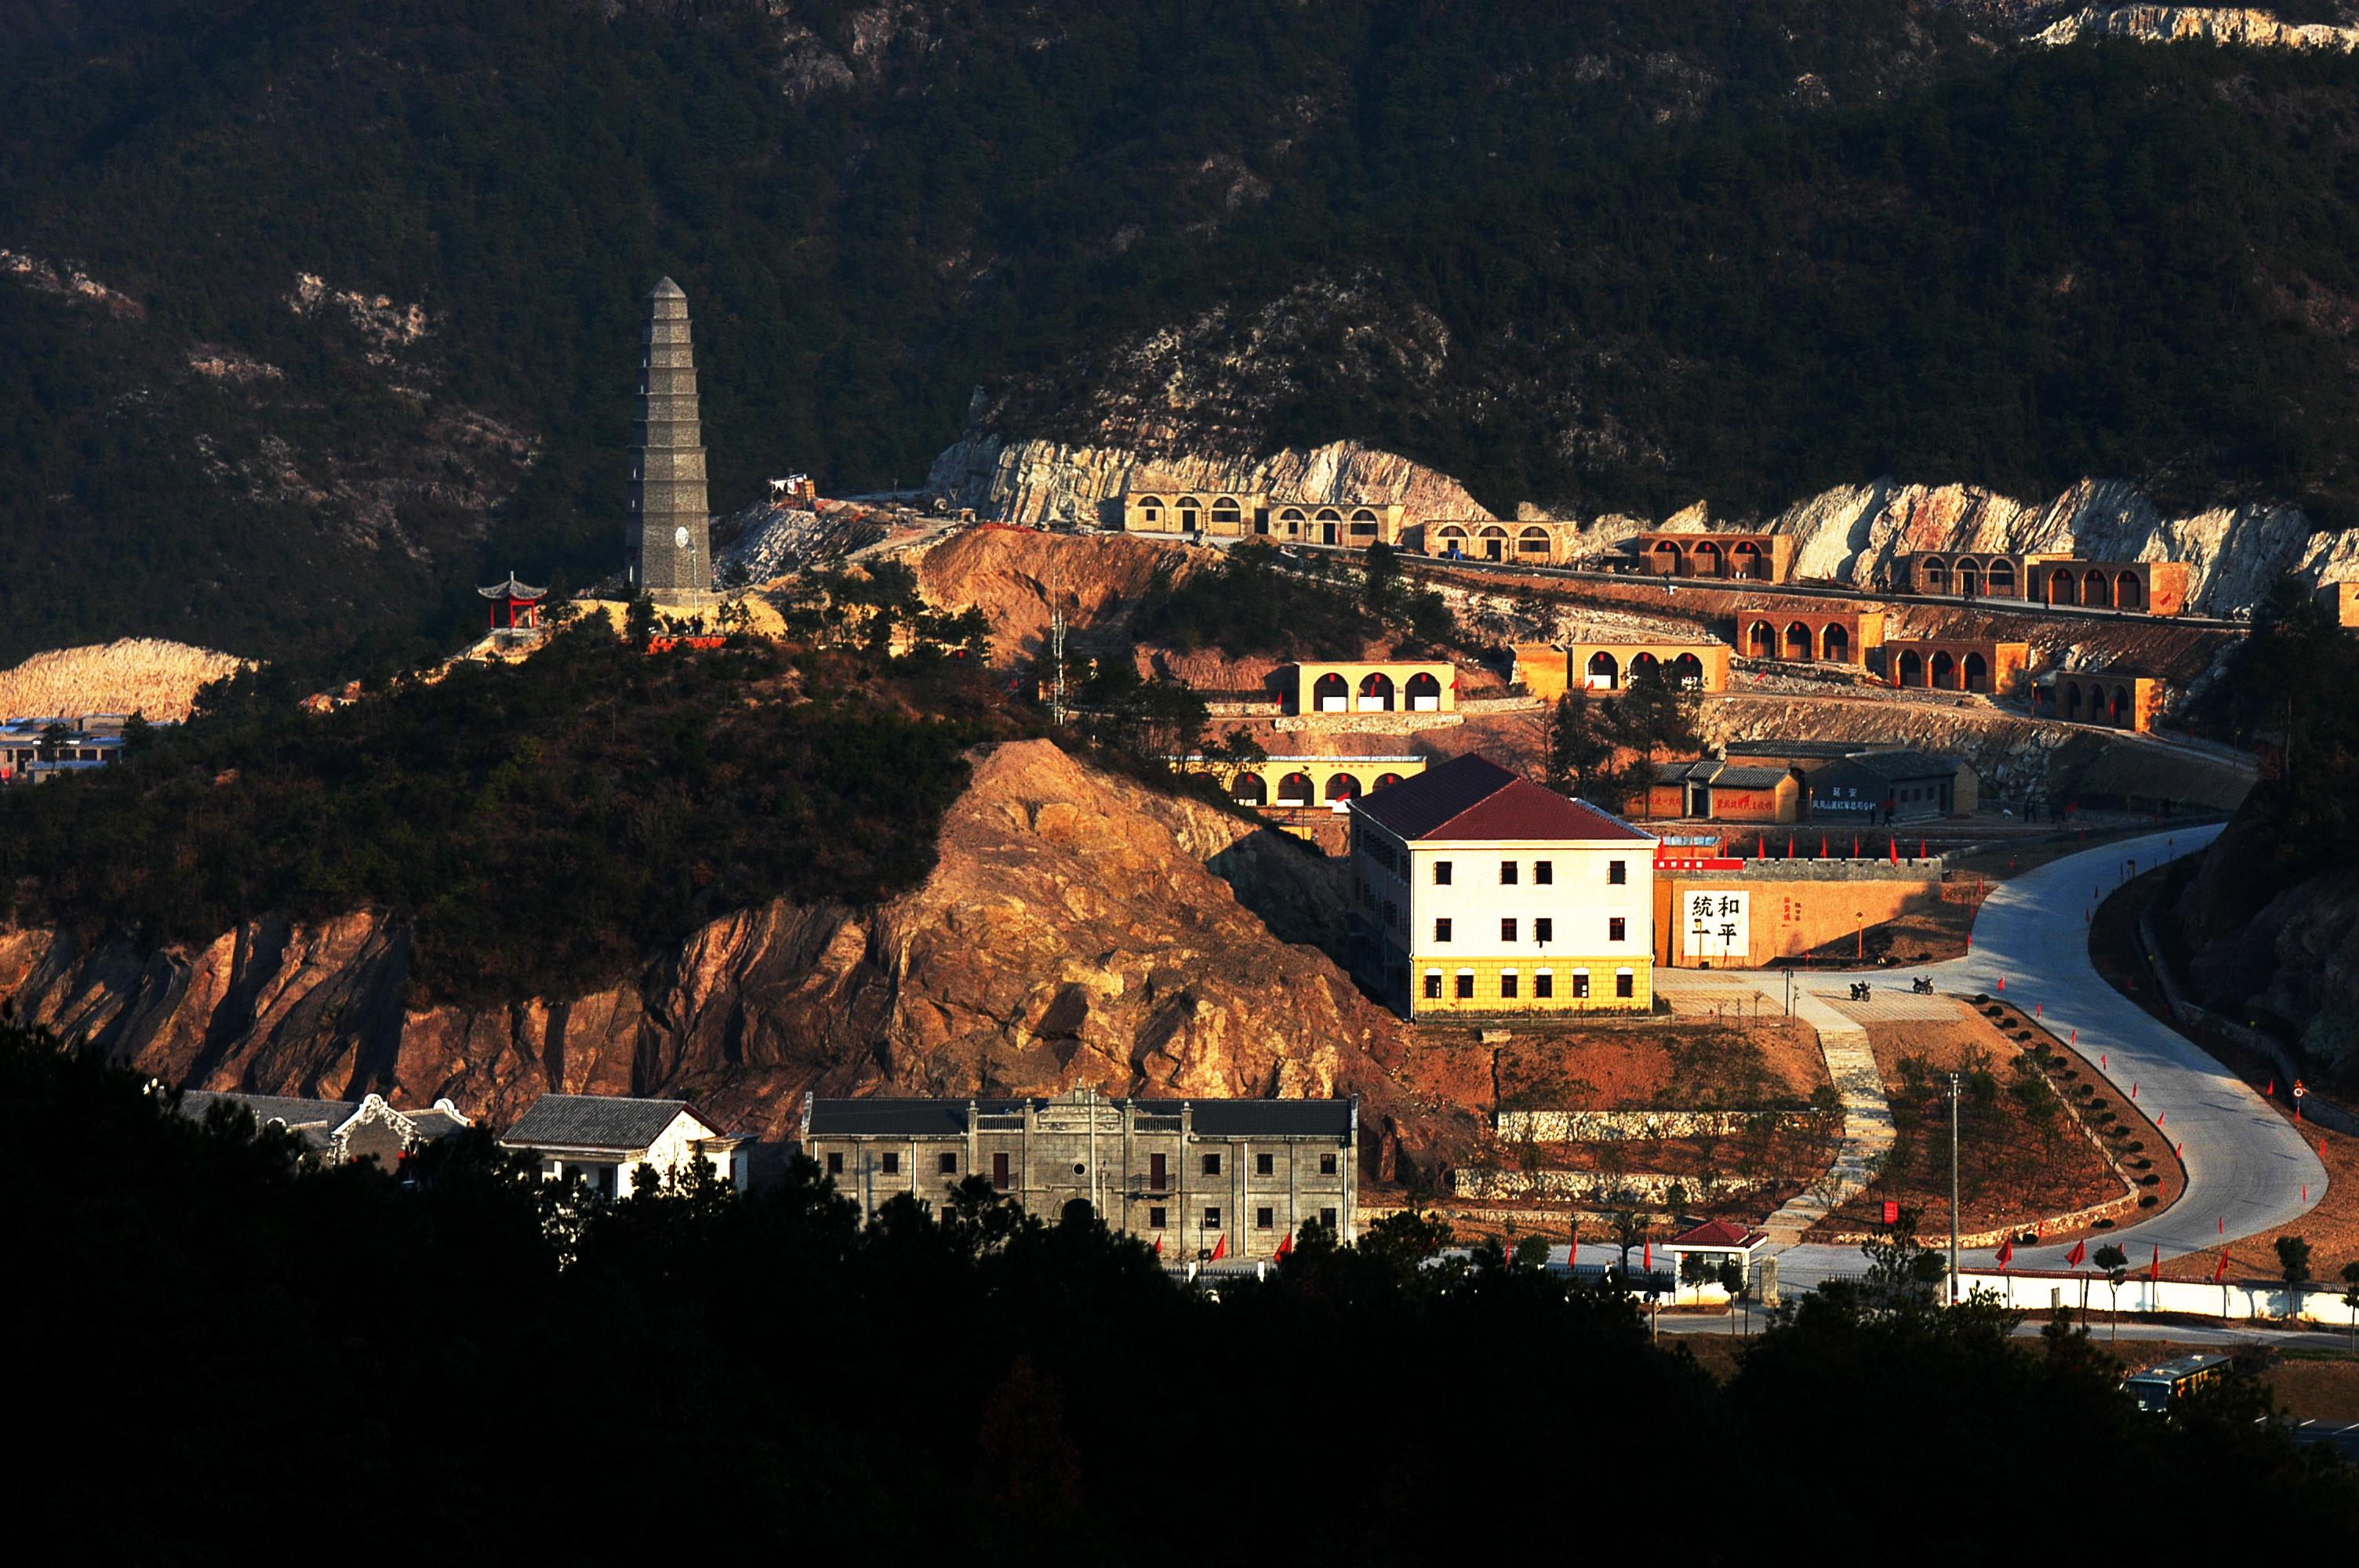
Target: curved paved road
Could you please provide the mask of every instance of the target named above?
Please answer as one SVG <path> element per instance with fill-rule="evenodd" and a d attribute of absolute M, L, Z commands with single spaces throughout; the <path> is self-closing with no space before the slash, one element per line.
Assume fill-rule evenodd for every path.
<path fill-rule="evenodd" d="M 2189 1183 L 2180 1200 L 2158 1217 L 2110 1234 L 2137 1266 L 2158 1246 L 2166 1258 L 2202 1249 L 2230 1240 L 2286 1223 L 2315 1206 L 2324 1195 L 2327 1174 L 2310 1144 L 2256 1094 L 2198 1046 L 2125 1000 L 2098 975 L 2088 955 L 2086 917 L 2093 894 L 2117 886 L 2123 862 L 2135 860 L 2140 872 L 2205 847 L 2221 830 L 2213 824 L 2111 843 L 2061 860 L 2004 883 L 1985 901 L 1974 925 L 1971 955 L 1927 967 L 1944 991 L 1996 993 L 2003 976 L 2008 1002 L 2040 1008 L 2042 1022 L 2076 1047 L 2092 1069 L 2100 1069 L 2125 1094 L 2135 1082 L 2141 1110 L 2164 1117 L 2162 1134 L 2183 1146 Z M 1781 1254 L 1781 1278 L 1799 1286 L 1832 1271 L 1857 1271 L 1863 1262 L 1855 1249 L 1812 1244 Z M 2060 1246 L 2016 1250 L 2014 1267 L 2062 1269 L 2068 1248 Z M 1879 987 L 1906 982 L 1901 971 L 1878 971 L 1871 978 Z M 1989 1265 L 1991 1252 L 1962 1253 L 1964 1266 Z"/>

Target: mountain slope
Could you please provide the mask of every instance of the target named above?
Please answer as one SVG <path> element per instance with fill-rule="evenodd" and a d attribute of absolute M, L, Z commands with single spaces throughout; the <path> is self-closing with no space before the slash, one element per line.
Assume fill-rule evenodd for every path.
<path fill-rule="evenodd" d="M 592 576 L 614 568 L 638 296 L 659 272 L 680 279 L 696 311 L 717 507 L 742 505 L 766 471 L 809 469 L 832 491 L 917 481 L 975 416 L 999 436 L 1236 458 L 1356 438 L 1456 475 L 1484 507 L 1759 513 L 1873 475 L 2050 493 L 2092 473 L 2141 481 L 2173 512 L 2248 498 L 2298 503 L 2330 525 L 2351 519 L 2352 330 L 2359 302 L 2359 64 L 2328 53 L 2020 42 L 1973 9 L 1866 0 L 1633 5 L 1338 0 L 1326 4 L 773 0 L 457 6 L 441 0 L 7 0 L 0 5 L 0 247 L 97 278 L 140 308 L 136 320 L 0 274 L 1 535 L 10 552 L 0 652 L 143 631 L 263 654 L 458 626 L 475 572 Z M 241 381 L 191 367 L 266 364 Z"/>

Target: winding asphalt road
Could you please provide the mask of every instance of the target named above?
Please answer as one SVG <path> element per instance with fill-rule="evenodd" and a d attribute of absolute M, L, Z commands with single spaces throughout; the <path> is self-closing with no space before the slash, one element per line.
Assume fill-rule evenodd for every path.
<path fill-rule="evenodd" d="M 2125 1094 L 2136 1085 L 2139 1109 L 2162 1119 L 2162 1136 L 2182 1145 L 2189 1183 L 2178 1203 L 2154 1217 L 2110 1234 L 2138 1265 L 2158 1246 L 2165 1259 L 2183 1255 L 2282 1225 L 2312 1208 L 2325 1194 L 2328 1175 L 2310 1143 L 2254 1091 L 2201 1049 L 2123 997 L 2096 972 L 2087 950 L 2087 914 L 2096 898 L 2118 885 L 2125 861 L 2141 872 L 2206 847 L 2221 829 L 2213 824 L 2114 842 L 2062 859 L 2002 884 L 1984 902 L 1973 926 L 1970 956 L 1917 968 L 1947 992 L 1999 994 L 2027 1010 L 2038 1005 L 2042 1022 Z M 1780 1254 L 1780 1283 L 1801 1287 L 1830 1274 L 1859 1271 L 1863 1262 L 1856 1249 L 1807 1244 Z M 2018 1269 L 2064 1268 L 2067 1247 L 2017 1248 L 2012 1264 Z M 1868 976 L 1813 975 L 1813 987 L 1860 978 L 1882 987 L 1906 982 L 1908 975 L 1884 969 Z M 1962 1252 L 1962 1266 L 1990 1265 L 1992 1252 Z"/>

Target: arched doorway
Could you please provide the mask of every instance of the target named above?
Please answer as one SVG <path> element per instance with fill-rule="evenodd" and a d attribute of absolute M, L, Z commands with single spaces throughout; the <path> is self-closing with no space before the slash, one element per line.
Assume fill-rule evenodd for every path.
<path fill-rule="evenodd" d="M 1373 785 L 1373 790 L 1379 790 L 1402 782 L 1402 775 L 1396 773 L 1386 773 L 1379 775 Z"/>
<path fill-rule="evenodd" d="M 1395 685 L 1390 676 L 1380 671 L 1369 673 L 1360 683 L 1357 708 L 1358 711 L 1392 711 L 1394 707 Z"/>
<path fill-rule="evenodd" d="M 2129 727 L 2134 710 L 2131 694 L 2127 687 L 2118 687 L 2114 688 L 2110 723 L 2121 727 Z"/>
<path fill-rule="evenodd" d="M 1060 1225 L 1071 1227 L 1085 1227 L 1093 1223 L 1096 1217 L 1093 1207 L 1088 1199 L 1077 1197 L 1068 1200 L 1062 1206 L 1060 1212 Z"/>
<path fill-rule="evenodd" d="M 1651 546 L 1649 554 L 1651 569 L 1660 575 L 1668 577 L 1680 575 L 1682 562 L 1680 549 L 1677 543 L 1669 540 L 1659 540 Z"/>
<path fill-rule="evenodd" d="M 2017 590 L 2016 570 L 2012 563 L 2003 559 L 1994 559 L 1989 563 L 1986 574 L 1987 590 L 1992 596 L 2013 597 Z"/>
<path fill-rule="evenodd" d="M 1324 787 L 1324 798 L 1331 803 L 1357 797 L 1362 792 L 1359 781 L 1352 773 L 1340 772 L 1330 776 Z"/>
<path fill-rule="evenodd" d="M 1990 684 L 1987 660 L 1978 652 L 1968 652 L 1963 662 L 1963 689 L 1973 692 L 1988 692 Z"/>
<path fill-rule="evenodd" d="M 1936 650 L 1930 657 L 1929 686 L 1938 689 L 1953 689 L 1956 686 L 1956 661 L 1947 650 Z"/>
<path fill-rule="evenodd" d="M 2083 580 L 2082 604 L 2092 607 L 2110 607 L 2112 603 L 2111 581 L 2106 573 L 2093 569 L 2087 573 Z"/>
<path fill-rule="evenodd" d="M 1217 497 L 1212 507 L 1211 517 L 1215 531 L 1224 530 L 1233 533 L 1240 531 L 1242 520 L 1242 510 L 1238 502 L 1233 497 Z"/>
<path fill-rule="evenodd" d="M 1832 663 L 1850 663 L 1849 635 L 1846 630 L 1839 624 L 1829 624 L 1823 630 L 1821 636 L 1821 659 Z"/>
<path fill-rule="evenodd" d="M 2065 718 L 2069 720 L 2078 722 L 2082 717 L 2082 691 L 2077 682 L 2066 682 L 2062 689 L 2062 705 Z"/>
<path fill-rule="evenodd" d="M 1444 524 L 1438 532 L 1433 553 L 1447 557 L 1458 557 L 1466 555 L 1468 535 L 1464 528 L 1458 524 Z"/>
<path fill-rule="evenodd" d="M 1704 676 L 1703 666 L 1700 659 L 1692 654 L 1681 654 L 1671 664 L 1671 684 L 1678 689 L 1699 690 L 1702 687 Z"/>
<path fill-rule="evenodd" d="M 1896 683 L 1899 687 L 1920 686 L 1925 685 L 1922 656 L 1914 650 L 1903 650 L 1899 655 Z"/>
<path fill-rule="evenodd" d="M 1732 564 L 1736 577 L 1757 580 L 1767 575 L 1763 568 L 1761 553 L 1757 546 L 1748 540 L 1738 542 L 1733 546 L 1731 553 Z"/>
<path fill-rule="evenodd" d="M 1407 705 L 1410 711 L 1435 711 L 1440 709 L 1441 690 L 1438 678 L 1430 673 L 1419 672 L 1409 678 L 1405 687 Z"/>
<path fill-rule="evenodd" d="M 1349 541 L 1356 546 L 1364 546 L 1375 542 L 1378 534 L 1378 519 L 1374 512 L 1365 508 L 1358 508 L 1352 513 L 1349 519 Z"/>
<path fill-rule="evenodd" d="M 1233 799 L 1239 805 L 1258 808 L 1267 804 L 1268 793 L 1266 782 L 1260 774 L 1248 770 L 1240 772 L 1232 787 Z"/>
<path fill-rule="evenodd" d="M 1191 533 L 1199 531 L 1201 525 L 1201 504 L 1198 498 L 1191 496 L 1181 496 L 1176 503 L 1180 528 L 1181 532 Z"/>
<path fill-rule="evenodd" d="M 1585 685 L 1592 689 L 1615 689 L 1620 686 L 1618 663 L 1612 654 L 1602 650 L 1593 654 L 1587 664 Z"/>
<path fill-rule="evenodd" d="M 1631 656 L 1627 667 L 1628 677 L 1634 682 L 1645 676 L 1660 676 L 1660 661 L 1657 655 L 1648 652 L 1640 652 Z"/>
<path fill-rule="evenodd" d="M 1297 771 L 1287 774 L 1279 782 L 1277 804 L 1282 806 L 1308 806 L 1313 803 L 1314 785 L 1308 773 Z"/>
<path fill-rule="evenodd" d="M 2115 608 L 2125 610 L 2142 609 L 2144 604 L 2142 587 L 2136 573 L 2125 572 L 2116 579 Z"/>
<path fill-rule="evenodd" d="M 1537 526 L 1528 526 L 1522 530 L 1516 538 L 1516 550 L 1519 558 L 1535 559 L 1544 563 L 1551 552 L 1547 529 Z"/>
<path fill-rule="evenodd" d="M 1785 633 L 1783 652 L 1786 660 L 1809 662 L 1813 657 L 1814 641 L 1811 630 L 1806 623 L 1798 621 L 1789 624 Z"/>
<path fill-rule="evenodd" d="M 1719 546 L 1709 538 L 1697 541 L 1693 547 L 1692 561 L 1693 575 L 1700 577 L 1721 578 L 1726 575 L 1725 562 Z"/>
<path fill-rule="evenodd" d="M 1949 573 L 1946 562 L 1939 557 L 1930 557 L 1924 562 L 1922 575 L 1924 591 L 1930 594 L 1946 594 L 1949 590 Z"/>
<path fill-rule="evenodd" d="M 2050 605 L 2072 605 L 2078 602 L 2074 577 L 2070 568 L 2060 568 L 2049 575 L 2047 600 Z"/>
<path fill-rule="evenodd" d="M 1761 619 L 1750 623 L 1746 633 L 1745 645 L 1748 655 L 1759 659 L 1767 660 L 1775 657 L 1775 634 L 1770 623 Z"/>
<path fill-rule="evenodd" d="M 1348 710 L 1349 685 L 1341 675 L 1332 672 L 1319 677 L 1313 687 L 1313 712 L 1343 712 Z"/>
<path fill-rule="evenodd" d="M 1957 592 L 1961 597 L 1973 598 L 1977 596 L 1981 588 L 1981 573 L 1975 562 L 1962 560 L 1958 563 L 1956 573 Z"/>
<path fill-rule="evenodd" d="M 1140 528 L 1145 531 L 1161 531 L 1164 527 L 1164 509 L 1160 499 L 1156 497 L 1146 497 L 1139 503 L 1138 511 Z"/>
<path fill-rule="evenodd" d="M 1315 514 L 1319 531 L 1319 543 L 1328 546 L 1334 546 L 1341 542 L 1342 515 L 1333 508 L 1322 508 Z"/>
<path fill-rule="evenodd" d="M 1484 527 L 1480 535 L 1482 558 L 1492 561 L 1505 560 L 1508 543 L 1506 528 L 1495 525 Z"/>
<path fill-rule="evenodd" d="M 1304 512 L 1295 508 L 1286 508 L 1279 514 L 1279 532 L 1284 537 L 1297 539 L 1302 537 L 1306 519 Z"/>

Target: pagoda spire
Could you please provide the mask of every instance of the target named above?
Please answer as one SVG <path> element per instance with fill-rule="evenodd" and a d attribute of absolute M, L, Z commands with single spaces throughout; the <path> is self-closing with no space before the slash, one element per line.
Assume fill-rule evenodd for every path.
<path fill-rule="evenodd" d="M 631 590 L 665 603 L 693 606 L 710 602 L 712 568 L 709 540 L 706 475 L 688 308 L 683 291 L 667 276 L 651 289 L 642 346 L 639 407 L 630 460 L 630 514 L 626 528 L 626 554 Z"/>

